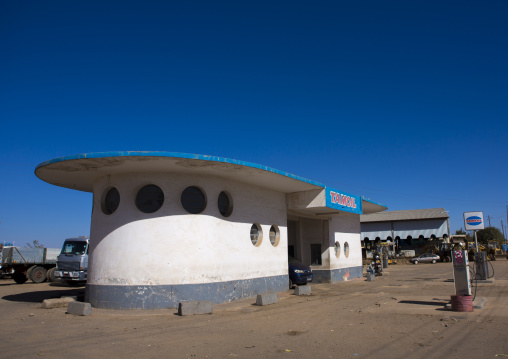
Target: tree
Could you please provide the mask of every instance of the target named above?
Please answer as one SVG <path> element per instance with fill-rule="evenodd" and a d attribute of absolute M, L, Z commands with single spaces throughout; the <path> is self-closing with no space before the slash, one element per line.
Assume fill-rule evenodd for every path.
<path fill-rule="evenodd" d="M 485 244 L 486 244 L 491 241 L 495 241 L 499 243 L 501 246 L 504 242 L 504 238 L 501 232 L 498 228 L 494 227 L 487 227 L 484 229 L 480 230 L 477 232 L 477 236 L 478 242 Z"/>
<path fill-rule="evenodd" d="M 46 247 L 42 244 L 38 242 L 40 241 L 36 240 L 32 240 L 34 241 L 31 243 L 26 243 L 27 247 L 32 248 L 44 248 Z"/>

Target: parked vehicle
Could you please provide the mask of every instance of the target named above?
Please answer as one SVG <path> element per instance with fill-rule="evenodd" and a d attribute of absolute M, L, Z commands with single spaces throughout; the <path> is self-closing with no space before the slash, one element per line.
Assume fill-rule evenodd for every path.
<path fill-rule="evenodd" d="M 41 283 L 47 280 L 52 282 L 56 280 L 54 273 L 56 269 L 56 259 L 60 249 L 50 248 L 30 248 L 11 246 L 4 246 L 1 252 L 0 259 L 0 270 L 3 275 L 11 275 L 15 282 L 19 284 L 23 284 L 29 279 L 35 283 Z"/>
<path fill-rule="evenodd" d="M 293 258 L 294 257 L 289 256 L 288 261 L 289 285 L 290 290 L 295 285 L 304 285 L 308 283 L 306 282 L 311 282 L 313 277 L 312 271 L 310 267 L 300 262 Z"/>
<path fill-rule="evenodd" d="M 84 237 L 71 238 L 65 240 L 60 254 L 57 259 L 57 269 L 55 272 L 55 276 L 61 279 L 62 283 L 75 284 L 84 283 L 87 279 L 88 257 L 89 237 L 82 236 Z"/>
<path fill-rule="evenodd" d="M 440 256 L 436 254 L 430 253 L 425 253 L 413 258 L 409 261 L 415 264 L 422 263 L 433 263 L 433 264 L 439 261 L 440 261 Z"/>

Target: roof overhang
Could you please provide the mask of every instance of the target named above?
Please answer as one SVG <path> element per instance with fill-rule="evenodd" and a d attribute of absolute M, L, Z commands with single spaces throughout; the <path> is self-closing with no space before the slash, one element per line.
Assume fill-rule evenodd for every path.
<path fill-rule="evenodd" d="M 172 173 L 215 176 L 229 179 L 286 193 L 310 190 L 324 187 L 324 185 L 292 174 L 256 164 L 218 157 L 190 154 L 163 152 L 107 152 L 105 153 L 94 153 L 61 157 L 40 164 L 35 171 L 36 176 L 42 180 L 55 185 L 87 192 L 93 192 L 93 183 L 102 176 L 132 173 Z"/>
<path fill-rule="evenodd" d="M 96 180 L 104 176 L 134 173 L 171 173 L 218 177 L 272 190 L 287 194 L 288 210 L 310 215 L 329 215 L 347 212 L 358 214 L 385 211 L 387 207 L 354 195 L 328 187 L 323 184 L 301 177 L 265 166 L 247 162 L 212 156 L 167 152 L 114 152 L 92 153 L 62 157 L 44 162 L 37 166 L 35 173 L 40 179 L 54 185 L 93 193 L 93 185 Z"/>

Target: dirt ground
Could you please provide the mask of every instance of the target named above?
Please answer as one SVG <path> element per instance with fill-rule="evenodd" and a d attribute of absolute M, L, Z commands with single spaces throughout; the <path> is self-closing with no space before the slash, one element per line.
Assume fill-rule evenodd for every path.
<path fill-rule="evenodd" d="M 447 263 L 408 265 L 403 264 L 391 265 L 382 277 L 378 277 L 372 282 L 360 279 L 334 284 L 311 284 L 312 296 L 296 296 L 290 291 L 278 295 L 278 303 L 262 307 L 254 305 L 256 298 L 213 306 L 213 314 L 179 317 L 174 310 L 140 311 L 120 311 L 93 309 L 91 316 L 80 317 L 67 314 L 65 309 L 42 309 L 41 304 L 43 299 L 80 294 L 85 289 L 45 284 L 16 284 L 11 280 L 0 280 L 0 336 L 2 343 L 0 358 L 30 358 L 34 357 L 71 358 L 109 357 L 114 358 L 355 358 L 483 358 L 508 357 L 508 261 L 504 258 L 493 262 L 495 274 L 493 283 L 483 283 L 478 286 L 477 297 L 486 299 L 485 307 L 470 313 L 452 312 L 443 308 L 454 293 L 452 265 Z"/>

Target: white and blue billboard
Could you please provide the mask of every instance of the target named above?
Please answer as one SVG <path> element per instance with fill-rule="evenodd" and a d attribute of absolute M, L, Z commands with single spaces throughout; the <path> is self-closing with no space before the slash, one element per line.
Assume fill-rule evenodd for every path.
<path fill-rule="evenodd" d="M 483 212 L 464 212 L 465 231 L 466 230 L 479 230 L 484 229 L 484 227 Z"/>

